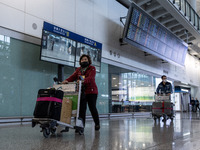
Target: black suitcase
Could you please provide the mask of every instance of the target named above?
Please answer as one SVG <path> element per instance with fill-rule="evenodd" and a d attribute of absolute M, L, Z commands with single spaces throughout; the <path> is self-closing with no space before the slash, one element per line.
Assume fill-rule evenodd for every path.
<path fill-rule="evenodd" d="M 57 120 L 60 120 L 60 118 L 62 103 L 63 95 L 64 95 L 63 91 L 59 90 L 51 89 L 40 89 L 38 92 L 37 100 L 34 112 L 34 114 L 33 114 L 35 118 L 49 118 Z"/>

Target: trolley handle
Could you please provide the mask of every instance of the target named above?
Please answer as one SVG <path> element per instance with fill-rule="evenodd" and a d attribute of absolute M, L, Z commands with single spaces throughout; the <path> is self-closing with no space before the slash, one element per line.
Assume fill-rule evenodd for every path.
<path fill-rule="evenodd" d="M 55 83 L 59 84 L 59 85 L 63 83 L 59 81 L 57 77 L 54 77 L 53 79 Z M 82 85 L 84 79 L 82 78 L 84 77 L 80 76 L 79 77 Z M 78 84 L 80 83 L 73 82 L 69 82 L 66 84 Z"/>

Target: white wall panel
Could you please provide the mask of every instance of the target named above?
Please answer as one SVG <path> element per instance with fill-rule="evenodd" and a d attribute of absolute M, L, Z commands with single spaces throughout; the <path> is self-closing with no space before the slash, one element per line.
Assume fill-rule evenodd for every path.
<path fill-rule="evenodd" d="M 53 21 L 55 24 L 59 24 L 62 27 L 73 32 L 74 30 L 75 32 L 75 12 L 76 12 L 75 8 L 76 8 L 75 4 L 76 0 L 54 0 L 54 10 Z"/>
<path fill-rule="evenodd" d="M 107 35 L 108 31 L 109 32 L 107 27 L 107 23 L 110 21 L 107 16 L 108 16 L 108 1 L 106 0 L 94 0 L 94 16 L 93 14 L 94 27 L 93 38 L 97 41 L 103 43 L 107 43 L 109 37 Z"/>
<path fill-rule="evenodd" d="M 108 0 L 108 18 L 109 18 L 115 22 L 115 23 L 120 24 L 120 20 L 119 20 L 121 12 L 121 8 L 122 8 L 121 4 L 117 2 L 112 0 Z"/>
<path fill-rule="evenodd" d="M 14 30 L 21 32 L 24 32 L 24 13 L 21 11 L 11 8 L 10 7 L 3 4 L 0 4 L 0 9 L 2 13 L 0 13 L 0 17 L 1 23 L 0 21 L 0 26 L 8 28 Z"/>
<path fill-rule="evenodd" d="M 53 16 L 53 0 L 26 0 L 26 13 L 27 13 L 36 17 L 52 22 L 53 18 L 52 20 Z"/>
<path fill-rule="evenodd" d="M 43 20 L 33 16 L 26 14 L 25 17 L 25 33 L 27 34 L 31 34 L 29 35 L 35 36 L 39 38 L 41 38 L 42 33 L 43 21 Z"/>
<path fill-rule="evenodd" d="M 2 3 L 6 5 L 11 6 L 13 8 L 18 9 L 22 11 L 25 11 L 25 1 L 27 0 L 0 0 L 0 3 Z"/>
<path fill-rule="evenodd" d="M 2 13 L 0 15 L 1 20 L 0 25 L 1 26 L 32 35 L 32 36 L 41 37 L 42 31 L 43 21 L 49 22 L 86 37 L 91 38 L 102 43 L 103 47 L 102 56 L 105 58 L 110 59 L 116 62 L 126 64 L 133 67 L 138 68 L 157 75 L 162 75 L 164 70 L 168 71 L 167 76 L 172 79 L 187 82 L 190 84 L 199 86 L 200 82 L 200 73 L 199 60 L 187 54 L 186 60 L 185 67 L 178 67 L 172 64 L 164 64 L 158 59 L 151 57 L 144 57 L 144 52 L 140 51 L 133 47 L 129 45 L 124 46 L 120 46 L 119 39 L 122 35 L 124 27 L 120 21 L 120 17 L 126 16 L 128 10 L 116 1 L 114 0 L 41 0 L 0 0 L 0 9 Z M 120 58 L 115 57 L 114 55 L 110 55 L 110 50 L 120 54 Z M 37 25 L 37 29 L 33 29 L 32 24 L 34 23 Z"/>
<path fill-rule="evenodd" d="M 110 41 L 111 37 L 108 35 L 111 34 L 108 27 L 107 27 L 109 22 L 112 20 L 110 20 L 104 16 L 100 15 L 102 14 L 94 13 L 94 28 L 93 39 L 102 43 L 106 44 L 107 42 L 107 45 Z"/>
<path fill-rule="evenodd" d="M 110 1 L 106 0 L 94 0 L 94 9 L 95 13 L 100 14 L 102 16 L 103 16 L 107 17 L 108 15 L 108 8 L 109 10 L 108 6 L 108 2 Z"/>
<path fill-rule="evenodd" d="M 136 71 L 141 70 L 140 72 L 147 73 L 162 74 L 162 69 L 161 69 L 157 67 L 152 67 L 151 63 L 150 62 L 145 60 L 145 57 L 141 51 L 134 50 L 131 46 L 127 45 L 125 47 L 126 50 L 123 50 L 117 49 L 114 47 L 109 46 L 105 44 L 103 47 L 102 56 L 107 59 L 112 60 L 119 63 L 119 64 L 128 65 L 126 66 L 130 68 L 132 65 L 132 67 L 137 69 L 138 70 Z M 138 53 L 138 56 L 137 56 L 134 54 L 135 52 Z M 120 57 L 117 56 L 117 54 L 120 54 Z M 112 54 L 110 54 L 110 51 L 112 51 Z M 116 53 L 116 57 L 115 55 L 114 53 Z M 130 50 L 127 50 L 128 49 Z M 147 71 L 144 71 L 145 70 Z"/>
<path fill-rule="evenodd" d="M 107 25 L 108 29 L 109 29 L 108 32 L 108 36 L 110 40 L 109 43 L 113 45 L 113 46 L 115 45 L 119 45 L 119 39 L 121 36 L 121 27 L 122 25 L 120 21 L 121 13 L 123 7 L 122 7 L 120 3 L 110 0 L 112 1 L 108 1 L 108 19 L 110 20 Z"/>
<path fill-rule="evenodd" d="M 75 30 L 77 33 L 89 38 L 92 38 L 93 34 L 93 28 L 94 30 L 93 23 L 93 1 L 85 0 L 76 0 L 76 30 Z"/>

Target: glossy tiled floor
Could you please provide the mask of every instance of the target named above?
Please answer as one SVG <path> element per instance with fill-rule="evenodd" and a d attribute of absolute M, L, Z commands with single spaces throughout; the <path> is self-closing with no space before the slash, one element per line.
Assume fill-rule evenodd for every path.
<path fill-rule="evenodd" d="M 94 130 L 94 125 L 92 121 L 87 121 L 84 135 L 75 134 L 73 129 L 67 133 L 51 136 L 48 138 L 44 138 L 42 134 L 38 125 L 33 129 L 29 123 L 29 125 L 0 127 L 0 150 L 132 150 L 136 149 L 161 150 L 172 150 L 170 149 L 179 150 L 200 150 L 200 117 L 199 113 L 177 113 L 175 118 L 173 122 L 169 120 L 164 124 L 162 121 L 154 123 L 153 119 L 149 117 L 125 118 L 117 118 L 101 120 L 101 128 L 100 132 Z"/>

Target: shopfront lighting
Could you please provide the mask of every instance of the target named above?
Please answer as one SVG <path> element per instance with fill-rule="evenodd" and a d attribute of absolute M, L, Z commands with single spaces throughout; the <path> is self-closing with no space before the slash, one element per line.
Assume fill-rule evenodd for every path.
<path fill-rule="evenodd" d="M 189 90 L 185 89 L 181 89 L 181 91 L 185 92 L 189 92 Z"/>
<path fill-rule="evenodd" d="M 186 136 L 191 134 L 188 132 L 186 133 L 184 133 L 183 136 Z"/>

